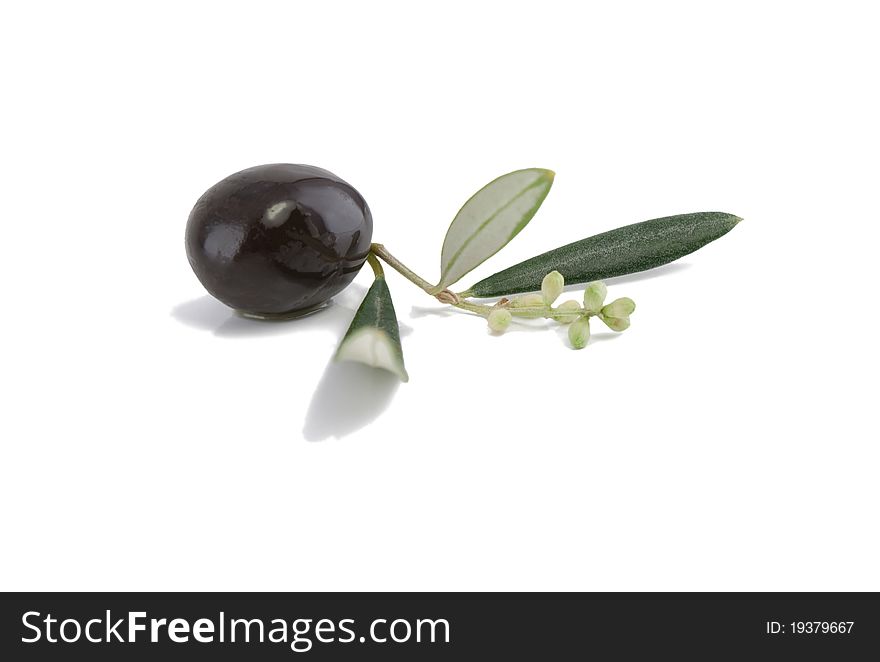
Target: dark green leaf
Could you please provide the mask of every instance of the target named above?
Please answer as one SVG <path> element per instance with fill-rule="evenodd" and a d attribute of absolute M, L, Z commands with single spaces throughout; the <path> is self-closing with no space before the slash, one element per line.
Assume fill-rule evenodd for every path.
<path fill-rule="evenodd" d="M 375 280 L 356 313 L 335 355 L 337 361 L 350 360 L 389 371 L 395 374 L 405 383 L 409 379 L 404 364 L 399 332 L 399 328 L 390 292 L 384 277 L 379 276 Z"/>
<path fill-rule="evenodd" d="M 742 219 L 731 214 L 719 212 L 699 212 L 655 219 L 622 227 L 563 246 L 522 262 L 482 280 L 463 293 L 464 296 L 493 297 L 539 290 L 544 276 L 554 270 L 560 271 L 568 284 L 583 283 L 647 270 L 666 264 L 695 251 L 730 231 Z"/>

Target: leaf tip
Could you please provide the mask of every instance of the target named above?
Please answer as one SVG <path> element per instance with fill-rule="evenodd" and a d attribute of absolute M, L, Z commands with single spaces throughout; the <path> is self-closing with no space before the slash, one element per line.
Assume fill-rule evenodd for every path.
<path fill-rule="evenodd" d="M 532 171 L 538 174 L 537 182 L 545 182 L 548 188 L 553 184 L 555 177 L 556 173 L 552 170 L 543 168 L 533 168 Z"/>

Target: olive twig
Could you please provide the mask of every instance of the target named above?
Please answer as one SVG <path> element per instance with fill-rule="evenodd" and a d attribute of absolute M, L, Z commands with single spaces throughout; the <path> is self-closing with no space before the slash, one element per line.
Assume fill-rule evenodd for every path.
<path fill-rule="evenodd" d="M 476 314 L 487 319 L 490 330 L 497 334 L 504 333 L 514 316 L 529 319 L 546 318 L 568 326 L 568 335 L 572 348 L 579 349 L 585 347 L 590 337 L 590 318 L 598 316 L 611 330 L 621 332 L 630 326 L 629 317 L 636 307 L 630 298 L 618 299 L 607 305 L 603 304 L 608 288 L 599 280 L 588 284 L 584 292 L 583 305 L 575 300 L 566 301 L 556 307 L 552 305 L 564 290 L 565 280 L 561 273 L 555 270 L 545 275 L 541 284 L 541 293 L 528 294 L 510 299 L 504 297 L 492 305 L 476 303 L 465 298 L 470 291 L 458 294 L 446 289 L 440 291 L 403 264 L 386 250 L 383 245 L 374 243 L 367 258 L 377 279 L 385 275 L 379 257 L 406 278 L 442 303 Z"/>
<path fill-rule="evenodd" d="M 384 278 L 384 270 L 380 262 L 372 252 L 367 255 L 367 260 L 373 270 L 375 278 Z"/>
<path fill-rule="evenodd" d="M 427 293 L 434 296 L 433 290 L 434 286 L 407 267 L 395 257 L 387 251 L 383 244 L 373 243 L 371 246 L 371 254 L 380 258 L 399 273 Z"/>
<path fill-rule="evenodd" d="M 374 272 L 378 276 L 374 262 L 378 264 L 377 256 L 411 282 L 427 293 L 443 303 L 487 317 L 492 308 L 492 306 L 465 301 L 459 296 L 448 290 L 436 292 L 436 287 L 410 269 L 394 256 L 381 244 L 373 243 L 368 258 Z"/>

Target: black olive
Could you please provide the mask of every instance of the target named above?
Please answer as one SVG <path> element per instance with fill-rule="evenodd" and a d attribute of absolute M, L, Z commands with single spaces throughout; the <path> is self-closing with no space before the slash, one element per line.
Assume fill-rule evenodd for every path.
<path fill-rule="evenodd" d="M 310 309 L 323 303 L 350 283 L 365 262 L 372 238 L 372 217 L 367 204 L 358 191 L 329 171 L 308 165 L 274 164 L 252 167 L 225 178 L 206 191 L 190 213 L 186 230 L 186 250 L 192 269 L 209 293 L 232 308 L 255 315 L 275 315 Z"/>

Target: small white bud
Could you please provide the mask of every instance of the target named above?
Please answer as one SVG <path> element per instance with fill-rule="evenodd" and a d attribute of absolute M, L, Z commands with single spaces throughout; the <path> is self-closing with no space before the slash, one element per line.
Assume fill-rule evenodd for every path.
<path fill-rule="evenodd" d="M 568 335 L 570 343 L 574 349 L 583 349 L 587 344 L 590 337 L 590 324 L 588 318 L 581 318 L 571 323 L 568 329 Z"/>
<path fill-rule="evenodd" d="M 518 317 L 535 318 L 543 317 L 547 307 L 545 306 L 543 295 L 539 294 L 528 294 L 512 299 L 509 305 L 511 309 L 526 308 L 533 308 L 537 309 L 526 314 L 519 314 Z"/>
<path fill-rule="evenodd" d="M 564 278 L 560 272 L 554 270 L 546 275 L 543 279 L 542 284 L 541 291 L 544 303 L 548 305 L 552 305 L 562 292 L 564 287 Z"/>
<path fill-rule="evenodd" d="M 601 309 L 601 313 L 606 316 L 616 318 L 627 318 L 635 311 L 635 304 L 632 299 L 625 297 L 615 300 Z"/>
<path fill-rule="evenodd" d="M 591 313 L 598 313 L 601 309 L 607 294 L 607 286 L 601 281 L 595 281 L 588 284 L 584 293 L 584 306 L 587 311 Z"/>
<path fill-rule="evenodd" d="M 580 303 L 574 300 L 567 300 L 558 306 L 554 314 L 554 319 L 561 324 L 568 324 L 577 320 L 581 315 L 582 310 Z"/>
<path fill-rule="evenodd" d="M 630 325 L 630 320 L 628 316 L 620 318 L 607 316 L 603 313 L 599 316 L 605 324 L 612 330 L 618 332 L 625 331 Z"/>
<path fill-rule="evenodd" d="M 510 311 L 504 308 L 494 308 L 487 316 L 488 325 L 491 330 L 496 333 L 503 333 L 510 325 L 512 318 Z"/>

